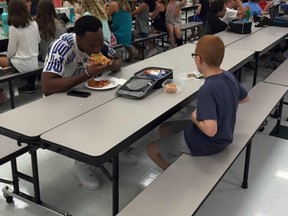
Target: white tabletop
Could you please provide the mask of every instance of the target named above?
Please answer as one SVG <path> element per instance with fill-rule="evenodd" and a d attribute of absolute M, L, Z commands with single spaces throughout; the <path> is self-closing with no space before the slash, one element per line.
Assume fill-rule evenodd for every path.
<path fill-rule="evenodd" d="M 256 32 L 263 29 L 263 27 L 255 27 L 253 23 L 252 26 L 251 33 L 249 34 L 239 34 L 231 32 L 227 30 L 228 31 L 223 31 L 216 34 L 215 35 L 219 37 L 223 40 L 225 46 L 227 46 L 235 42 Z"/>
<path fill-rule="evenodd" d="M 80 98 L 69 96 L 64 93 L 55 94 L 45 98 L 41 99 L 7 112 L 0 115 L 0 127 L 16 132 L 19 134 L 29 137 L 35 137 L 86 112 L 116 98 L 116 89 L 105 91 L 95 91 L 84 88 L 84 84 L 81 84 L 79 88 L 92 93 L 91 97 L 85 98 Z M 172 69 L 179 67 L 187 62 L 187 58 L 192 61 L 191 55 L 187 53 L 192 53 L 196 46 L 191 44 L 189 45 L 182 46 L 176 49 L 170 50 L 162 54 L 131 65 L 127 67 L 123 67 L 120 71 L 110 76 L 113 76 L 128 79 L 136 72 L 146 67 L 154 66 L 171 68 Z M 178 61 L 175 59 L 175 55 L 184 54 L 186 56 Z"/>
<path fill-rule="evenodd" d="M 90 156 L 99 156 L 105 153 L 134 134 L 136 132 L 145 127 L 164 113 L 168 111 L 188 97 L 198 91 L 199 87 L 203 84 L 204 80 L 184 81 L 184 90 L 177 94 L 166 94 L 163 89 L 157 89 L 145 98 L 141 100 L 135 100 L 119 97 L 114 100 L 95 109 L 75 119 L 60 126 L 55 129 L 41 135 L 41 139 L 49 141 Z M 181 69 L 176 69 L 174 71 L 175 77 L 179 73 L 184 71 Z M 152 125 L 150 130 L 156 126 L 158 125 Z"/>
<path fill-rule="evenodd" d="M 261 52 L 270 47 L 271 46 L 275 45 L 275 43 L 277 43 L 282 39 L 288 34 L 288 29 L 286 28 L 280 27 L 271 26 L 264 28 L 261 30 L 247 36 L 236 42 L 229 45 L 227 46 L 230 48 L 242 49 L 255 51 L 257 52 Z"/>
<path fill-rule="evenodd" d="M 77 97 L 69 96 L 64 93 L 55 94 L 22 106 L 20 107 L 4 113 L 0 115 L 0 127 L 11 130 L 23 135 L 30 137 L 34 137 L 38 136 L 43 133 L 80 115 L 106 102 L 115 98 L 115 91 L 96 91 L 85 89 L 85 91 L 89 91 L 92 93 L 90 97 L 86 98 L 81 98 Z"/>
<path fill-rule="evenodd" d="M 279 85 L 288 86 L 288 75 L 287 70 L 288 64 L 288 60 L 287 60 L 283 63 L 273 72 L 264 80 L 264 82 L 269 83 L 277 84 Z"/>

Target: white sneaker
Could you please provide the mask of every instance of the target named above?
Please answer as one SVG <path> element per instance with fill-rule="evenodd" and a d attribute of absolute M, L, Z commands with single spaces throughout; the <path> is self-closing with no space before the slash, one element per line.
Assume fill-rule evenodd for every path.
<path fill-rule="evenodd" d="M 82 162 L 76 161 L 75 160 L 74 169 L 74 174 L 75 178 L 79 181 L 82 186 L 87 189 L 92 190 L 98 189 L 100 187 L 100 183 L 97 177 L 93 171 L 92 168 L 92 166 Z"/>
<path fill-rule="evenodd" d="M 123 151 L 119 153 L 119 162 L 124 164 L 133 165 L 137 163 L 138 161 L 138 160 L 137 156 L 136 156 L 129 152 L 125 150 L 123 150 Z"/>
<path fill-rule="evenodd" d="M 146 55 L 147 58 L 155 55 L 159 52 L 158 51 L 156 48 L 151 48 L 153 49 L 149 49 Z"/>

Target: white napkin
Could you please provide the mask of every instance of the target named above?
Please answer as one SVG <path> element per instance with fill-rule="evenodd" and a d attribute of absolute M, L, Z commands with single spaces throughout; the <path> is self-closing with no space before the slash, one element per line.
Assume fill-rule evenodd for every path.
<path fill-rule="evenodd" d="M 125 79 L 119 78 L 108 76 L 100 76 L 102 77 L 97 77 L 103 79 L 111 80 L 115 82 L 119 85 L 123 85 L 127 80 Z"/>

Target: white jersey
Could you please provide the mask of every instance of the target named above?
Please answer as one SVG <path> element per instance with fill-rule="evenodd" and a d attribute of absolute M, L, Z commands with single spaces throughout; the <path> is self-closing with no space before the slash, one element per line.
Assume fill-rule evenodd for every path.
<path fill-rule="evenodd" d="M 51 44 L 48 50 L 45 61 L 44 66 L 43 72 L 48 72 L 55 73 L 63 77 L 69 77 L 74 75 L 78 75 L 82 70 L 88 66 L 89 55 L 84 52 L 80 51 L 77 45 L 76 38 L 76 33 L 66 33 L 61 36 Z M 115 56 L 115 51 L 111 47 L 109 43 L 104 38 L 104 46 L 101 51 L 103 55 L 110 58 Z"/>

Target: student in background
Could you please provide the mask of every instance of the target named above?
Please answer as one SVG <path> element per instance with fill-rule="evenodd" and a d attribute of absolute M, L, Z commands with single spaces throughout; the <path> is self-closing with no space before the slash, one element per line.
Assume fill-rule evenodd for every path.
<path fill-rule="evenodd" d="M 226 7 L 226 12 L 223 18 L 221 18 L 221 20 L 227 23 L 231 20 L 236 19 L 242 19 L 245 15 L 245 9 L 242 5 L 242 4 L 241 0 L 224 0 L 224 3 Z"/>
<path fill-rule="evenodd" d="M 0 67 L 6 67 L 11 66 L 15 68 L 20 72 L 26 72 L 36 70 L 38 67 L 38 56 L 39 52 L 38 49 L 38 45 L 40 42 L 40 36 L 37 23 L 33 21 L 30 14 L 26 8 L 26 6 L 23 0 L 14 0 L 9 2 L 8 9 L 9 38 L 7 53 L 7 56 L 0 56 Z M 0 92 L 0 95 L 4 93 Z"/>
<path fill-rule="evenodd" d="M 117 0 L 119 1 L 114 1 L 109 4 L 107 3 L 107 8 L 106 12 L 107 16 L 112 18 L 112 31 L 114 34 L 116 38 L 118 44 L 124 44 L 126 49 L 129 54 L 129 61 L 134 61 L 135 55 L 131 48 L 132 32 L 132 24 L 131 7 L 128 1 L 129 0 Z"/>
<path fill-rule="evenodd" d="M 219 153 L 232 143 L 236 119 L 237 108 L 239 103 L 247 102 L 249 99 L 247 92 L 241 85 L 233 74 L 220 68 L 224 55 L 225 49 L 223 41 L 219 37 L 212 35 L 205 35 L 197 43 L 195 51 L 192 55 L 199 72 L 204 73 L 205 79 L 204 85 L 200 88 L 198 93 L 197 108 L 191 115 L 191 119 L 187 120 L 167 122 L 160 125 L 159 132 L 161 138 L 151 143 L 147 147 L 147 154 L 156 164 L 164 170 L 168 168 L 181 154 L 185 153 L 194 156 L 205 156 Z"/>
<path fill-rule="evenodd" d="M 84 13 L 83 15 L 91 15 L 97 17 L 102 23 L 102 30 L 105 38 L 109 41 L 110 44 L 111 40 L 111 32 L 108 23 L 108 17 L 104 9 L 104 6 L 101 0 L 82 0 L 82 9 Z"/>
<path fill-rule="evenodd" d="M 152 28 L 151 32 L 153 33 L 162 32 L 167 32 L 166 23 L 166 9 L 168 2 L 168 0 L 158 0 L 156 3 L 156 5 L 155 10 L 149 13 L 149 17 L 151 18 L 152 22 Z"/>
<path fill-rule="evenodd" d="M 132 17 L 136 16 L 135 25 L 135 29 L 133 32 L 133 37 L 136 38 L 145 38 L 149 36 L 150 27 L 149 24 L 149 12 L 154 10 L 156 4 L 155 0 L 142 0 L 140 5 L 136 8 L 136 1 L 132 0 Z M 143 47 L 140 46 L 142 45 L 136 45 L 137 51 L 138 49 L 138 54 L 137 59 L 143 59 L 142 52 L 143 54 Z M 147 40 L 146 45 L 147 45 L 149 49 L 154 47 Z"/>
<path fill-rule="evenodd" d="M 79 3 L 75 0 L 65 0 L 63 3 L 63 7 L 74 8 L 75 13 L 75 17 L 76 21 L 81 15 L 82 17 L 82 9 Z"/>
<path fill-rule="evenodd" d="M 174 48 L 177 46 L 175 45 L 179 46 L 183 45 L 182 34 L 180 29 L 181 21 L 182 23 L 181 13 L 181 9 L 185 4 L 185 0 L 180 1 L 174 0 L 170 0 L 167 6 L 166 13 L 166 26 L 170 40 L 171 44 L 171 47 Z M 176 39 L 176 44 L 175 42 Z"/>
<path fill-rule="evenodd" d="M 195 12 L 195 16 L 192 16 L 192 21 L 201 21 L 203 22 L 206 18 L 210 10 L 210 4 L 209 0 L 199 0 L 197 1 L 198 5 L 197 8 Z M 186 39 L 191 40 L 193 38 L 198 37 L 201 33 L 201 27 L 199 27 L 197 28 L 197 32 L 196 34 L 195 29 L 191 29 L 191 35 Z"/>
<path fill-rule="evenodd" d="M 251 16 L 260 15 L 262 15 L 262 10 L 259 4 L 258 4 L 260 0 L 250 0 L 247 2 L 242 4 L 243 7 L 247 9 L 249 8 L 250 10 Z"/>
<path fill-rule="evenodd" d="M 51 0 L 40 0 L 39 4 L 38 5 L 38 10 L 37 15 L 35 19 L 38 25 L 39 30 L 40 34 L 41 40 L 39 47 L 39 58 L 38 56 L 39 61 L 40 61 L 44 62 L 49 45 L 58 37 L 66 32 L 66 28 L 64 23 L 61 20 L 57 19 L 57 18 L 54 6 Z M 26 85 L 18 88 L 18 91 L 22 93 L 34 93 L 36 89 L 35 87 L 36 75 L 33 75 L 28 78 L 28 81 Z"/>
<path fill-rule="evenodd" d="M 207 17 L 203 24 L 203 29 L 201 33 L 203 37 L 203 35 L 211 34 L 215 34 L 219 32 L 224 31 L 227 27 L 227 23 L 223 22 L 220 18 L 223 18 L 226 12 L 226 9 L 222 0 L 217 0 L 211 3 L 210 13 Z"/>

